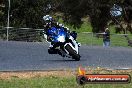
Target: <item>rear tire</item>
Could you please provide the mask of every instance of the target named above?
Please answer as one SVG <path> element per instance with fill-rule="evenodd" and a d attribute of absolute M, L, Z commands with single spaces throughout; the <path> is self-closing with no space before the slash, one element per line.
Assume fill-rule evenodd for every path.
<path fill-rule="evenodd" d="M 81 60 L 80 59 L 80 55 L 75 52 L 70 45 L 67 44 L 65 47 L 65 48 L 69 53 L 72 57 L 74 59 L 77 61 Z"/>

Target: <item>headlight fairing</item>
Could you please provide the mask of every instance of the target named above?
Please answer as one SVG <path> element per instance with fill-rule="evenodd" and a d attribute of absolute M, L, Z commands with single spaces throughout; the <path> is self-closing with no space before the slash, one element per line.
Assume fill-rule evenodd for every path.
<path fill-rule="evenodd" d="M 57 40 L 60 42 L 65 42 L 65 36 L 63 34 L 62 36 L 58 36 Z"/>

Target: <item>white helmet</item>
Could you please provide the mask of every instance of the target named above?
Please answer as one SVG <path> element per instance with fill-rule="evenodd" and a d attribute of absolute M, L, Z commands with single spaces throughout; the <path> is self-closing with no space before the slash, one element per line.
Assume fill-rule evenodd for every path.
<path fill-rule="evenodd" d="M 48 15 L 44 16 L 43 15 L 43 20 L 46 21 L 52 21 L 52 17 Z"/>

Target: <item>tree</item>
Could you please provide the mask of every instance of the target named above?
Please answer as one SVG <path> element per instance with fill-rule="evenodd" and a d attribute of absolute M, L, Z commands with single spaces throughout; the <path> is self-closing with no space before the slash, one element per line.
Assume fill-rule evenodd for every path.
<path fill-rule="evenodd" d="M 0 20 L 4 20 L 2 18 L 4 14 L 3 8 L 5 7 L 3 3 L 3 0 L 0 0 Z M 0 21 L 0 25 L 2 26 L 3 22 Z"/>
<path fill-rule="evenodd" d="M 125 22 L 128 23 L 128 28 L 130 32 L 132 30 L 130 26 L 132 18 L 131 13 L 132 15 L 132 0 L 11 0 L 11 4 L 10 19 L 10 26 L 19 27 L 25 27 L 38 28 L 42 28 L 43 26 L 43 22 L 42 17 L 47 14 L 51 14 L 54 15 L 54 13 L 58 12 L 58 11 L 64 14 L 63 17 L 64 22 L 66 22 L 72 25 L 74 25 L 74 27 L 80 27 L 82 23 L 81 18 L 86 17 L 84 16 L 89 16 L 91 24 L 93 28 L 93 32 L 97 32 L 104 31 L 104 27 L 107 26 L 109 21 L 112 20 L 110 13 L 110 8 L 115 4 L 121 5 L 124 9 L 125 8 L 123 16 L 121 16 L 120 20 Z M 5 5 L 4 12 L 3 10 L 4 16 L 3 14 L 0 18 L 2 21 L 4 20 L 3 24 L 6 25 L 7 21 L 8 0 L 4 0 L 3 2 Z"/>
<path fill-rule="evenodd" d="M 108 23 L 111 19 L 112 21 L 112 18 L 110 14 L 110 8 L 115 4 L 121 5 L 121 6 L 125 8 L 129 6 L 129 10 L 126 10 L 126 17 L 124 14 L 122 17 L 123 19 L 127 19 L 125 18 L 127 17 L 128 20 L 122 20 L 128 22 L 130 26 L 131 18 L 132 17 L 131 14 L 132 14 L 130 10 L 130 6 L 132 6 L 131 3 L 132 0 L 124 0 L 126 1 L 122 0 L 75 0 L 77 1 L 69 0 L 61 0 L 63 1 L 59 3 L 61 3 L 59 8 L 62 8 L 60 9 L 64 14 L 65 22 L 67 22 L 71 24 L 75 25 L 75 27 L 79 27 L 80 26 L 82 22 L 81 23 L 81 18 L 85 16 L 89 16 L 90 18 L 91 24 L 93 28 L 93 32 L 95 32 L 104 31 L 104 27 L 108 26 Z M 124 4 L 128 3 L 127 4 L 127 5 Z M 130 30 L 132 30 L 131 28 Z"/>
<path fill-rule="evenodd" d="M 42 17 L 47 14 L 50 13 L 50 12 L 51 7 L 50 4 L 52 0 L 11 0 L 11 4 L 10 17 L 10 26 L 19 27 L 26 27 L 37 28 L 41 28 L 43 26 L 43 22 Z M 6 6 L 5 9 L 5 13 L 3 18 L 6 20 L 7 20 L 7 16 L 8 4 L 7 2 L 9 1 L 5 0 L 4 2 Z M 5 24 L 7 23 L 5 22 L 4 22 Z"/>

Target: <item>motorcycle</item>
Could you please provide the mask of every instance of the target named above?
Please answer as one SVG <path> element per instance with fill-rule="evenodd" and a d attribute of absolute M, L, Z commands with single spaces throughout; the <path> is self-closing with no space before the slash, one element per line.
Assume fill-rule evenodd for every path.
<path fill-rule="evenodd" d="M 59 28 L 55 27 L 51 27 L 48 31 L 48 33 L 50 37 L 50 39 L 53 44 L 54 48 L 52 49 L 48 49 L 48 53 L 51 54 L 55 54 L 57 53 L 62 55 L 60 56 L 67 57 L 74 59 L 75 61 L 79 61 L 81 56 L 80 56 L 79 52 L 79 48 L 81 45 L 77 43 L 74 37 L 75 36 L 73 36 L 69 33 L 67 33 L 65 29 L 62 27 Z"/>

